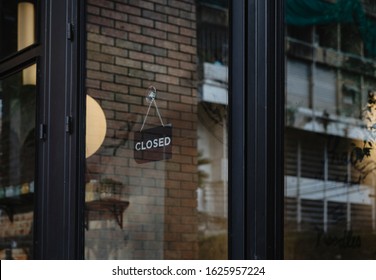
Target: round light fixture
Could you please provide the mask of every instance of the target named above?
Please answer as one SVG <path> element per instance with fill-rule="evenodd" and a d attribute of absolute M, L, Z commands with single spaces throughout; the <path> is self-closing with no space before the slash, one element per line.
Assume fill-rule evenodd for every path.
<path fill-rule="evenodd" d="M 106 118 L 104 113 L 98 102 L 94 100 L 91 96 L 87 95 L 86 98 L 86 159 L 92 155 L 99 149 L 103 142 L 106 134 L 107 125 L 106 124 Z"/>

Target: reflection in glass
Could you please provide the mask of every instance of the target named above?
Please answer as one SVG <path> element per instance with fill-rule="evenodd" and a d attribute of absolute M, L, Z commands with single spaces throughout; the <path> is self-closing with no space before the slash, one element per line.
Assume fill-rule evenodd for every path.
<path fill-rule="evenodd" d="M 286 0 L 287 33 L 286 40 L 286 113 L 285 158 L 285 257 L 289 259 L 376 259 L 376 254 L 376 130 L 376 105 L 375 46 L 376 38 L 375 5 L 368 1 L 351 0 L 345 1 Z"/>
<path fill-rule="evenodd" d="M 0 49 L 0 59 L 19 51 L 35 43 L 36 34 L 35 5 L 36 1 L 30 0 L 21 0 L 19 1 L 7 0 L 0 2 L 0 42 L 1 40 Z"/>
<path fill-rule="evenodd" d="M 102 145 L 95 153 L 86 159 L 86 206 L 85 259 L 227 259 L 227 186 L 227 122 L 228 44 L 227 1 L 183 1 L 173 1 L 167 8 L 151 1 L 137 1 L 130 5 L 109 0 L 109 5 L 114 7 L 111 18 L 104 16 L 99 19 L 98 15 L 107 15 L 108 9 L 98 7 L 97 2 L 88 0 L 87 5 L 88 16 L 87 33 L 87 94 L 96 100 L 105 114 L 107 127 L 106 136 Z M 159 128 L 163 123 L 172 125 L 172 158 L 153 161 L 134 160 L 135 134 L 140 135 L 147 114 L 144 130 Z M 146 99 L 150 85 L 157 89 L 155 100 L 158 110 Z M 155 7 L 153 13 L 144 7 Z"/>
<path fill-rule="evenodd" d="M 22 71 L 0 80 L 0 259 L 27 259 L 32 258 L 33 254 L 32 250 L 33 230 L 34 181 L 35 167 L 35 135 L 36 101 L 36 87 L 32 85 L 23 84 Z M 36 69 L 32 65 L 29 69 Z"/>

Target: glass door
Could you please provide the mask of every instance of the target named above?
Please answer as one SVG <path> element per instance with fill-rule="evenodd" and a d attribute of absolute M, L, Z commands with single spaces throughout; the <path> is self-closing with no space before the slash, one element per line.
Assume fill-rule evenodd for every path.
<path fill-rule="evenodd" d="M 0 259 L 29 259 L 34 258 L 34 215 L 36 180 L 35 176 L 36 170 L 36 144 L 37 88 L 37 69 L 35 50 L 39 41 L 39 35 L 37 31 L 37 19 L 39 15 L 39 1 L 31 0 L 22 0 L 18 1 L 0 1 L 0 8 L 0 137 Z"/>
<path fill-rule="evenodd" d="M 168 5 L 160 5 L 152 1 L 140 1 L 129 4 L 112 1 L 101 3 L 88 0 L 87 5 L 87 95 L 86 148 L 85 259 L 227 259 L 227 214 L 228 181 L 227 176 L 228 68 L 228 9 L 226 1 L 181 1 L 172 2 Z"/>
<path fill-rule="evenodd" d="M 33 65 L 0 80 L 0 259 L 29 259 L 33 257 L 33 235 L 34 209 L 35 173 L 35 151 L 36 97 L 36 78 L 35 65 Z"/>

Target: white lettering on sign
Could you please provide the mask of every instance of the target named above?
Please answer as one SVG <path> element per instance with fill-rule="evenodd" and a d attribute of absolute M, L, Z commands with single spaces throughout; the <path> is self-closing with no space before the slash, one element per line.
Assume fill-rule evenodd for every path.
<path fill-rule="evenodd" d="M 164 147 L 170 145 L 171 141 L 171 138 L 169 137 L 161 137 L 163 138 L 158 138 L 144 142 L 145 141 L 138 142 L 135 144 L 135 148 L 137 151 L 144 150 L 148 150 L 154 148 Z"/>

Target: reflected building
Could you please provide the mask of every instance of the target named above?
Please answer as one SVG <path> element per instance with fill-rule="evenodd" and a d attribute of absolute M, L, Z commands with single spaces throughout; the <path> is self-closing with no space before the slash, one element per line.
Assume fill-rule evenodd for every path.
<path fill-rule="evenodd" d="M 373 1 L 292 1 L 286 2 L 286 120 L 285 149 L 285 257 L 296 259 L 374 258 L 373 252 L 367 248 L 375 248 L 376 214 L 376 168 L 375 100 L 376 82 L 375 71 L 376 7 Z"/>

